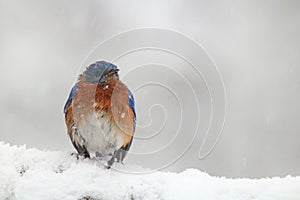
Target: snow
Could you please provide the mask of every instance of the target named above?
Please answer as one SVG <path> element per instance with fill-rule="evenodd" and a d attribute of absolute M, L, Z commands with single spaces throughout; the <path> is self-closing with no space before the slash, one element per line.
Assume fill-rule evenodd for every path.
<path fill-rule="evenodd" d="M 139 174 L 125 173 L 124 171 L 140 170 L 140 167 L 126 164 L 121 166 L 123 173 L 114 169 L 104 169 L 96 160 L 82 159 L 77 160 L 76 156 L 71 156 L 69 152 L 57 152 L 43 151 L 35 149 L 28 149 L 24 146 L 13 146 L 0 142 L 0 199 L 35 200 L 50 200 L 60 199 L 71 200 L 80 199 L 91 200 L 122 199 L 126 200 L 155 199 L 190 199 L 213 200 L 283 200 L 300 200 L 300 177 L 293 177 L 289 176 L 282 178 L 250 179 L 229 179 L 222 177 L 214 177 L 195 169 L 188 169 L 181 173 L 156 172 L 145 174 Z"/>
<path fill-rule="evenodd" d="M 125 113 L 123 111 L 121 114 L 121 118 L 124 118 L 125 117 Z"/>

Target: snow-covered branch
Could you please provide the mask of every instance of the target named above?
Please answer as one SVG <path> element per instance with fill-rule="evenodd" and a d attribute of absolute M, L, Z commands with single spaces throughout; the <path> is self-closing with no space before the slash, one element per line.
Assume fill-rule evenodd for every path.
<path fill-rule="evenodd" d="M 300 177 L 294 177 L 259 179 L 229 179 L 221 177 L 214 177 L 195 169 L 189 169 L 181 173 L 156 172 L 147 174 L 138 174 L 122 173 L 112 169 L 109 170 L 102 167 L 94 160 L 77 160 L 75 156 L 71 156 L 69 152 L 58 152 L 42 151 L 35 149 L 27 149 L 23 146 L 19 147 L 6 144 L 0 142 L 0 199 L 35 200 L 45 200 L 49 199 L 68 200 L 85 199 L 83 200 L 124 199 L 132 200 L 145 199 L 175 199 L 228 200 L 252 200 L 256 199 L 263 200 L 300 200 Z M 134 168 L 135 166 L 124 165 L 124 171 L 127 168 Z"/>

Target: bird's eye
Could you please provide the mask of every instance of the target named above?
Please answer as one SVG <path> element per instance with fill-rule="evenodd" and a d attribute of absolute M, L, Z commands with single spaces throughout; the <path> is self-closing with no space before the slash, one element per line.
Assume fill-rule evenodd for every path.
<path fill-rule="evenodd" d="M 100 72 L 98 71 L 96 71 L 95 74 L 96 77 L 99 77 L 100 76 Z"/>

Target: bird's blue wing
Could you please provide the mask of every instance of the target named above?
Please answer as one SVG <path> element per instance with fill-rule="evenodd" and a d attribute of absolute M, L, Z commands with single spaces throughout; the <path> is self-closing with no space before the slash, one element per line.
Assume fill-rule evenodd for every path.
<path fill-rule="evenodd" d="M 123 160 L 127 154 L 132 143 L 133 139 L 133 137 L 131 137 L 131 139 L 129 143 L 125 146 L 121 147 L 115 154 L 115 158 L 116 157 L 118 162 L 121 161 L 121 164 Z M 132 110 L 134 115 L 134 130 L 135 132 L 136 119 L 135 104 L 133 95 L 129 89 L 128 90 L 128 104 Z"/>
<path fill-rule="evenodd" d="M 133 95 L 129 89 L 128 90 L 128 103 L 132 110 L 134 114 L 134 129 L 135 131 L 136 119 L 135 104 L 135 103 Z"/>
<path fill-rule="evenodd" d="M 136 119 L 135 104 L 133 95 L 129 89 L 128 90 L 128 94 L 129 98 L 128 99 L 128 103 L 130 106 L 134 114 L 134 121 Z"/>
<path fill-rule="evenodd" d="M 66 103 L 65 102 L 64 111 L 65 115 L 66 114 L 68 107 L 70 104 L 72 100 L 74 95 L 77 88 L 77 84 L 75 84 L 72 89 L 70 93 Z"/>

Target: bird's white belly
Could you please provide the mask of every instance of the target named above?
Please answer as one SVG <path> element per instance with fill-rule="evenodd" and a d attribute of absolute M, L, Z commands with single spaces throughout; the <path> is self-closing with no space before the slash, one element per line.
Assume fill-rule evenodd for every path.
<path fill-rule="evenodd" d="M 84 145 L 89 153 L 91 157 L 102 155 L 106 157 L 111 157 L 117 149 L 118 150 L 123 145 L 124 139 L 119 131 L 110 121 L 106 119 L 104 112 L 100 113 L 93 111 L 86 116 L 82 117 L 77 126 L 77 135 L 74 139 L 82 145 Z"/>

